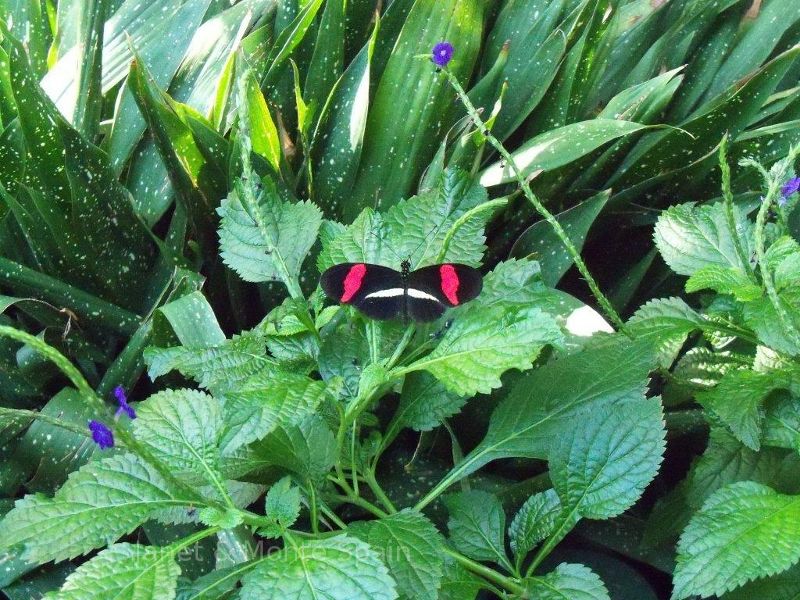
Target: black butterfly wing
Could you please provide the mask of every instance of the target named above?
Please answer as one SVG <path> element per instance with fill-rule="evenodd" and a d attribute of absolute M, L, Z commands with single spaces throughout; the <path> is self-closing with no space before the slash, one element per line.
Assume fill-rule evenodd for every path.
<path fill-rule="evenodd" d="M 379 265 L 364 263 L 342 263 L 327 269 L 321 276 L 320 285 L 327 296 L 339 303 L 352 305 L 368 317 L 379 320 L 391 319 L 402 313 L 405 307 L 405 291 L 402 277 L 399 271 Z"/>
<path fill-rule="evenodd" d="M 407 298 L 407 311 L 410 317 L 414 320 L 426 322 L 435 320 L 441 316 L 446 308 L 458 306 L 473 299 L 478 296 L 482 288 L 482 275 L 478 270 L 466 265 L 454 263 L 447 263 L 422 268 L 411 272 L 409 276 Z"/>

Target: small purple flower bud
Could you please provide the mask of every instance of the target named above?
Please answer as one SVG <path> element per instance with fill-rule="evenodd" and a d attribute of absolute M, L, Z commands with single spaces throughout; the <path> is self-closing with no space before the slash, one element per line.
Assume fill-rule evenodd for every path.
<path fill-rule="evenodd" d="M 454 51 L 453 45 L 446 41 L 436 43 L 432 50 L 432 61 L 439 67 L 446 67 L 453 57 Z"/>
<path fill-rule="evenodd" d="M 127 414 L 130 419 L 136 419 L 136 411 L 128 404 L 126 394 L 124 388 L 121 386 L 117 386 L 114 390 L 115 397 L 119 405 L 116 415 L 117 417 L 123 412 Z"/>
<path fill-rule="evenodd" d="M 114 440 L 112 431 L 104 424 L 95 420 L 90 420 L 88 426 L 91 432 L 93 440 L 96 442 L 100 449 L 106 449 L 114 446 Z"/>
<path fill-rule="evenodd" d="M 800 191 L 800 177 L 795 177 L 790 179 L 782 186 L 781 191 L 781 196 L 778 200 L 779 205 L 784 206 L 788 199 L 788 197 Z"/>

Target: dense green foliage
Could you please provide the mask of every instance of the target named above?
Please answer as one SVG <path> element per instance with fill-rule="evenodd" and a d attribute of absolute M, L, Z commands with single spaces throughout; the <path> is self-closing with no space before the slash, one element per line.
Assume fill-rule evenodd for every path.
<path fill-rule="evenodd" d="M 800 205 L 795 167 L 800 151 L 800 8 L 796 0 L 153 0 L 0 0 L 0 571 L 0 590 L 12 599 L 452 599 L 501 597 L 580 600 L 712 597 L 781 600 L 800 594 Z M 431 324 L 371 321 L 353 309 L 330 304 L 316 285 L 321 271 L 341 262 L 369 262 L 396 268 L 407 257 L 415 268 L 448 261 L 481 268 L 485 279 L 480 297 Z M 456 51 L 443 70 L 431 63 L 431 48 L 447 39 Z"/>

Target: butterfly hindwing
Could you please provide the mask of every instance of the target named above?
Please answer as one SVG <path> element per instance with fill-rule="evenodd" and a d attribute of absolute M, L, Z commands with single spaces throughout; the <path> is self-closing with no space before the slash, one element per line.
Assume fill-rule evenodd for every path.
<path fill-rule="evenodd" d="M 403 279 L 400 272 L 384 266 L 366 263 L 343 263 L 327 269 L 322 275 L 320 284 L 325 294 L 343 304 L 350 304 L 370 318 L 381 320 L 391 319 L 401 314 L 405 306 L 405 299 Z"/>

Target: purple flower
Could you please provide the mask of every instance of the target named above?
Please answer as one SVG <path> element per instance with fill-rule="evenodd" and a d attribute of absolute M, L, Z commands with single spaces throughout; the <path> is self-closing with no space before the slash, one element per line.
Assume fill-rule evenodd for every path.
<path fill-rule="evenodd" d="M 128 404 L 126 394 L 124 388 L 121 386 L 117 386 L 114 390 L 115 397 L 119 405 L 116 415 L 117 417 L 123 412 L 127 414 L 130 419 L 136 419 L 136 411 Z"/>
<path fill-rule="evenodd" d="M 778 204 L 782 206 L 786 204 L 788 197 L 800 191 L 800 177 L 795 177 L 790 179 L 782 186 L 781 191 L 781 196 L 778 200 Z"/>
<path fill-rule="evenodd" d="M 104 424 L 95 420 L 90 420 L 88 424 L 93 439 L 101 449 L 106 449 L 114 446 L 114 440 L 112 431 Z"/>
<path fill-rule="evenodd" d="M 432 50 L 432 61 L 439 67 L 446 67 L 453 57 L 454 51 L 453 45 L 446 41 L 435 44 Z"/>

